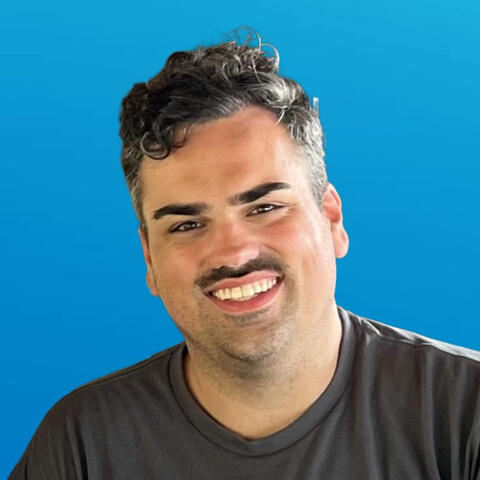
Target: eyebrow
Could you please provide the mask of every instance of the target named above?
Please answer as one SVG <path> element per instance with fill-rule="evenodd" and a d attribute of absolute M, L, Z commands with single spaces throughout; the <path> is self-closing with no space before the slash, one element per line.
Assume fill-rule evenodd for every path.
<path fill-rule="evenodd" d="M 280 182 L 270 182 L 261 184 L 249 190 L 234 195 L 227 200 L 228 204 L 234 206 L 250 203 L 262 197 L 275 190 L 287 189 L 291 189 L 291 184 Z M 212 208 L 207 203 L 201 202 L 196 203 L 180 204 L 179 203 L 166 205 L 154 211 L 152 218 L 157 220 L 167 215 L 199 215 L 210 210 Z"/>

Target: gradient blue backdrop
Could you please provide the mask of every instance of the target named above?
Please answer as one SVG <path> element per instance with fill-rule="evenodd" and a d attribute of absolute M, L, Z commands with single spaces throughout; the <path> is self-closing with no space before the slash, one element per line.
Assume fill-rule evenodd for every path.
<path fill-rule="evenodd" d="M 144 266 L 136 231 L 137 226 L 119 164 L 118 114 L 120 101 L 135 82 L 144 81 L 159 71 L 170 52 L 224 39 L 224 33 L 240 24 L 252 25 L 281 51 L 281 72 L 298 80 L 310 96 L 320 97 L 321 118 L 327 134 L 327 164 L 330 178 L 343 198 L 345 224 L 352 243 L 347 257 L 338 262 L 337 303 L 359 314 L 463 346 L 480 350 L 480 332 L 477 304 L 480 224 L 478 212 L 480 78 L 480 3 L 476 0 L 369 0 L 201 2 L 67 2 L 30 0 L 4 6 L 0 24 L 1 78 L 1 197 L 0 360 L 2 365 L 0 475 L 3 479 L 19 458 L 45 413 L 58 399 L 82 383 L 141 360 L 182 340 L 159 300 L 151 298 L 144 283 Z"/>

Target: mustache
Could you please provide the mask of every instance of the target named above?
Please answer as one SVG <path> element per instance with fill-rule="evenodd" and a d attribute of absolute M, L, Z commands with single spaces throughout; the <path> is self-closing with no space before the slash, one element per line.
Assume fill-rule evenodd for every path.
<path fill-rule="evenodd" d="M 230 267 L 223 266 L 213 271 L 208 275 L 199 280 L 198 284 L 201 289 L 205 289 L 210 285 L 226 278 L 232 278 L 241 277 L 250 273 L 257 271 L 267 270 L 274 271 L 280 275 L 284 275 L 284 270 L 281 264 L 276 260 L 272 258 L 258 258 L 248 262 L 240 268 L 234 269 Z"/>

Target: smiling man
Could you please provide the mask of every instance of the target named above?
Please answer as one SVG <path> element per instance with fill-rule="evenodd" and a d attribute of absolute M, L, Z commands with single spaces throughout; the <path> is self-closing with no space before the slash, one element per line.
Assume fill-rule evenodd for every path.
<path fill-rule="evenodd" d="M 327 179 L 324 160 L 323 133 L 316 113 L 299 84 L 278 74 L 278 56 L 267 56 L 261 48 L 233 42 L 171 54 L 163 70 L 147 83 L 136 84 L 124 100 L 121 113 L 122 165 L 140 225 L 139 233 L 147 270 L 146 281 L 152 295 L 159 297 L 186 340 L 138 364 L 82 386 L 59 401 L 45 417 L 10 479 L 63 479 L 340 479 L 480 479 L 480 354 L 364 318 L 335 305 L 336 259 L 347 254 L 349 239 L 343 225 L 342 204 L 336 189 Z"/>
<path fill-rule="evenodd" d="M 186 382 L 199 403 L 219 422 L 246 439 L 259 438 L 281 430 L 302 414 L 326 388 L 334 373 L 341 337 L 341 326 L 334 300 L 335 272 L 335 256 L 346 255 L 348 238 L 343 228 L 340 200 L 332 185 L 328 186 L 324 196 L 322 213 L 312 194 L 305 173 L 306 165 L 289 135 L 272 113 L 258 106 L 245 106 L 228 117 L 199 124 L 191 129 L 184 146 L 175 150 L 163 161 L 144 159 L 140 169 L 144 226 L 140 232 L 147 268 L 147 282 L 153 295 L 159 296 L 184 336 L 188 347 L 185 362 Z"/>

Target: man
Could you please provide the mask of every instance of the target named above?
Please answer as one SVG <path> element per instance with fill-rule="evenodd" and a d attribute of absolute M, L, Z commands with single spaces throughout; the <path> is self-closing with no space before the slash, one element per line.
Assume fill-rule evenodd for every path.
<path fill-rule="evenodd" d="M 135 85 L 121 105 L 122 165 L 140 223 L 139 233 L 147 269 L 146 280 L 152 294 L 160 298 L 186 341 L 138 364 L 82 386 L 59 401 L 45 417 L 10 478 L 15 479 L 343 479 L 480 479 L 480 354 L 357 316 L 335 304 L 336 260 L 347 254 L 349 240 L 343 225 L 341 198 L 326 177 L 322 131 L 317 114 L 299 84 L 278 74 L 278 56 L 267 56 L 261 48 L 230 42 L 171 55 L 162 71 L 147 83 Z"/>

